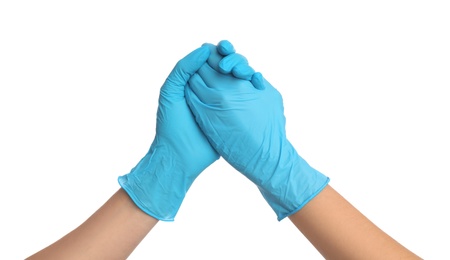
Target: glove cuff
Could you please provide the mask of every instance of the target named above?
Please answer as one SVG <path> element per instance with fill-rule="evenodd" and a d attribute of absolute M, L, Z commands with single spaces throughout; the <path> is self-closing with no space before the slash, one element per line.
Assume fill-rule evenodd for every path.
<path fill-rule="evenodd" d="M 278 164 L 270 179 L 258 187 L 263 196 L 276 214 L 279 221 L 296 212 L 302 208 L 326 187 L 330 180 L 329 178 L 309 165 L 303 158 L 299 156 L 293 146 L 287 140 Z"/>
<path fill-rule="evenodd" d="M 161 146 L 152 145 L 149 151 L 128 174 L 118 177 L 118 184 L 125 190 L 136 205 L 143 211 L 149 215 L 159 220 L 166 221 L 173 221 L 190 186 L 198 174 L 189 174 L 187 169 L 180 167 L 174 159 L 176 157 L 171 155 L 170 151 Z"/>

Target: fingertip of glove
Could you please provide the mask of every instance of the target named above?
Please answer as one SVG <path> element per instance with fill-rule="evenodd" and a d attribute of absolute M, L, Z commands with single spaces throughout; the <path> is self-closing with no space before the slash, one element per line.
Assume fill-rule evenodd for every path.
<path fill-rule="evenodd" d="M 246 74 L 251 67 L 249 67 L 247 59 L 242 55 L 237 53 L 233 53 L 224 57 L 223 57 L 219 63 L 219 71 L 226 74 L 231 72 L 234 70 L 247 70 Z M 252 71 L 251 75 L 254 73 Z"/>
<path fill-rule="evenodd" d="M 265 88 L 263 77 L 261 73 L 259 72 L 255 72 L 257 73 L 254 73 L 251 79 L 251 82 L 253 86 L 257 89 L 262 90 L 266 89 Z"/>
<path fill-rule="evenodd" d="M 253 68 L 246 64 L 239 64 L 241 65 L 236 65 L 232 70 L 232 74 L 236 77 L 242 79 L 250 81 L 255 72 Z"/>
<path fill-rule="evenodd" d="M 199 55 L 199 56 L 206 60 L 209 56 L 211 52 L 209 46 L 208 46 L 204 44 L 198 49 Z"/>
<path fill-rule="evenodd" d="M 227 40 L 222 40 L 218 43 L 217 48 L 218 52 L 222 55 L 228 55 L 236 52 L 233 45 Z"/>
<path fill-rule="evenodd" d="M 213 46 L 213 44 L 206 42 L 202 44 L 202 48 L 204 46 Z"/>
<path fill-rule="evenodd" d="M 218 67 L 219 72 L 223 73 L 224 74 L 228 74 L 232 71 L 232 67 L 231 67 L 225 62 L 227 61 L 223 59 L 219 62 Z"/>

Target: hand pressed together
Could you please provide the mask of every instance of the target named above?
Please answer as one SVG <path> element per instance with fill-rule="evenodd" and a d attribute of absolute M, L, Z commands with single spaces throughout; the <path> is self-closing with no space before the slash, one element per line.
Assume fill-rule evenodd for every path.
<path fill-rule="evenodd" d="M 119 183 L 132 199 L 138 207 L 151 216 L 159 220 L 173 221 L 187 192 L 194 181 L 203 170 L 220 157 L 197 124 L 187 104 L 185 97 L 185 91 L 189 78 L 208 60 L 212 59 L 210 55 L 212 48 L 206 44 L 192 52 L 178 62 L 163 84 L 160 90 L 159 103 L 157 113 L 156 134 L 148 152 L 128 174 L 119 177 Z M 237 77 L 250 79 L 254 73 L 253 69 L 249 67 L 244 57 L 235 53 L 232 45 L 225 41 L 220 45 L 222 52 L 230 55 L 227 60 L 226 67 L 235 72 Z M 213 57 L 222 58 L 217 56 Z"/>
<path fill-rule="evenodd" d="M 231 62 L 225 56 L 217 66 L 216 61 L 221 59 L 222 55 L 218 52 L 216 46 L 209 44 L 211 52 L 209 60 L 190 78 L 186 91 L 186 99 L 200 127 L 207 137 L 211 144 L 222 157 L 236 169 L 257 185 L 263 196 L 275 212 L 279 221 L 297 211 L 322 190 L 327 185 L 329 178 L 315 170 L 299 155 L 286 137 L 284 112 L 282 96 L 271 84 L 262 77 L 260 73 L 256 73 L 248 80 L 238 78 L 229 72 L 234 70 L 227 67 Z"/>
<path fill-rule="evenodd" d="M 255 184 L 280 221 L 288 217 L 326 259 L 421 259 L 378 228 L 333 189 L 328 184 L 330 179 L 309 165 L 297 152 L 286 136 L 283 100 L 279 91 L 249 65 L 245 57 L 235 52 L 234 46 L 229 41 L 221 41 L 217 46 L 207 43 L 192 52 L 178 62 L 165 81 L 160 89 L 155 136 L 149 150 L 130 172 L 118 178 L 121 188 L 100 208 L 80 226 L 46 248 L 27 258 L 31 260 L 50 259 L 125 259 L 159 220 L 173 221 L 189 189 L 199 174 L 221 156 L 231 165 Z"/>

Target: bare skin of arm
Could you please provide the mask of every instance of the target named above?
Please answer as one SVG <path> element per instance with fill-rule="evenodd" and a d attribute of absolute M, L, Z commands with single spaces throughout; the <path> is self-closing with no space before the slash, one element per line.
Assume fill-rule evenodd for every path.
<path fill-rule="evenodd" d="M 111 198 L 90 217 L 78 227 L 57 241 L 26 259 L 31 260 L 46 259 L 48 260 L 55 259 L 126 259 L 156 224 L 158 220 L 151 217 L 143 212 L 136 206 L 123 189 L 119 189 Z"/>
<path fill-rule="evenodd" d="M 422 259 L 403 246 L 376 226 L 336 191 L 329 185 L 320 193 L 300 210 L 288 217 L 294 224 L 326 259 L 381 259 L 385 260 L 394 259 Z"/>

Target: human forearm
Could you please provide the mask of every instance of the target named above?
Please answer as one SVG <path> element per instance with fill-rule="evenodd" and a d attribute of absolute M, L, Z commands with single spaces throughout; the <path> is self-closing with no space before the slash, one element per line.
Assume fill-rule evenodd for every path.
<path fill-rule="evenodd" d="M 109 200 L 81 225 L 51 245 L 45 248 L 28 258 L 29 260 L 46 259 L 126 259 L 152 228 L 156 225 L 158 221 L 146 214 L 137 207 L 123 190 L 119 189 Z"/>
<path fill-rule="evenodd" d="M 384 232 L 363 215 L 335 190 L 329 185 L 300 210 L 288 217 L 294 224 L 306 237 L 326 259 L 381 259 L 385 260 L 390 259 L 421 259 Z"/>

